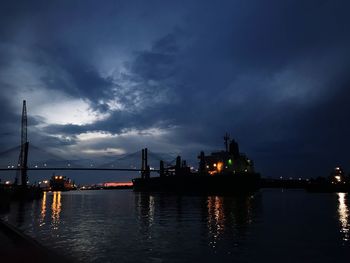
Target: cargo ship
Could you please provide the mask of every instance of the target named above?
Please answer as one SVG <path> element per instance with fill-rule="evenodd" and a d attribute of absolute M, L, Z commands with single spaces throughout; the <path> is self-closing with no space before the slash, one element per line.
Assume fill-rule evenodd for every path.
<path fill-rule="evenodd" d="M 75 190 L 76 188 L 73 181 L 65 176 L 59 175 L 53 175 L 50 180 L 50 190 L 53 191 L 66 191 Z"/>
<path fill-rule="evenodd" d="M 209 155 L 205 155 L 202 151 L 198 156 L 199 162 L 198 170 L 191 169 L 186 163 L 186 161 L 182 161 L 180 156 L 177 157 L 175 166 L 164 168 L 164 162 L 160 160 L 159 176 L 155 177 L 150 177 L 149 167 L 147 164 L 147 149 L 142 150 L 142 169 L 141 178 L 133 179 L 133 185 L 134 191 L 155 192 L 199 193 L 218 194 L 231 194 L 253 192 L 259 189 L 261 179 L 260 174 L 255 172 L 253 161 L 244 154 L 240 153 L 238 143 L 234 140 L 230 140 L 228 133 L 224 136 L 225 143 L 225 150 L 214 152 Z"/>

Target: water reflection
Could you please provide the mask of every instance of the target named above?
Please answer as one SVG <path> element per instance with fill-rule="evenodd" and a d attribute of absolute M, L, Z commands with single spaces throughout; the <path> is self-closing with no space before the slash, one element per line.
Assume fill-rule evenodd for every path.
<path fill-rule="evenodd" d="M 340 226 L 341 226 L 340 231 L 342 233 L 343 237 L 343 241 L 347 242 L 348 240 L 349 242 L 349 209 L 347 205 L 348 198 L 348 194 L 346 193 L 337 193 L 338 197 L 338 211 Z"/>
<path fill-rule="evenodd" d="M 43 195 L 41 203 L 40 220 L 40 226 L 43 226 L 45 224 L 46 208 L 47 192 L 44 192 Z"/>
<path fill-rule="evenodd" d="M 190 238 L 195 236 L 199 239 L 197 244 L 203 241 L 213 254 L 222 253 L 228 256 L 233 253 L 240 253 L 238 249 L 248 234 L 250 225 L 254 220 L 262 204 L 261 199 L 259 195 L 252 196 L 248 195 L 240 196 L 188 196 L 160 194 L 135 193 L 135 211 L 138 218 L 139 226 L 139 234 L 142 240 L 157 240 L 159 232 L 166 233 L 162 238 L 162 244 L 172 244 L 176 247 L 179 243 L 185 248 L 188 242 L 188 247 L 196 246 Z M 186 228 L 186 232 L 179 232 L 179 229 Z M 194 225 L 189 222 L 196 222 Z M 154 244 L 154 246 L 159 246 L 159 244 Z M 193 249 L 187 248 L 192 251 Z"/>
<path fill-rule="evenodd" d="M 220 234 L 224 231 L 225 227 L 225 215 L 223 209 L 223 197 L 214 196 L 210 196 L 209 198 L 208 196 L 208 219 L 207 223 L 208 229 L 210 234 L 214 240 L 209 243 L 214 248 L 215 248 L 217 239 L 218 239 Z"/>
<path fill-rule="evenodd" d="M 54 229 L 58 229 L 59 224 L 60 222 L 61 204 L 61 192 L 59 191 L 57 192 L 53 192 L 53 197 L 51 209 L 52 209 L 52 225 Z"/>
<path fill-rule="evenodd" d="M 154 196 L 147 194 L 138 193 L 140 194 L 136 195 L 135 202 L 135 208 L 137 209 L 138 217 L 143 223 L 149 227 L 151 226 L 154 220 Z"/>
<path fill-rule="evenodd" d="M 209 245 L 216 251 L 219 242 L 222 241 L 220 245 L 221 247 L 228 240 L 233 241 L 235 247 L 239 246 L 238 242 L 243 240 L 247 232 L 249 224 L 253 223 L 254 216 L 253 211 L 254 213 L 253 205 L 258 203 L 259 200 L 255 200 L 254 196 L 244 195 L 242 196 L 228 197 L 218 196 L 210 196 L 207 200 L 207 206 L 208 210 L 207 223 L 209 238 Z"/>
<path fill-rule="evenodd" d="M 20 227 L 24 224 L 25 220 L 25 212 L 26 208 L 25 205 L 25 201 L 21 200 L 20 200 L 18 204 L 18 207 L 17 220 L 16 220 L 19 227 Z"/>
<path fill-rule="evenodd" d="M 68 255 L 77 256 L 84 262 L 167 262 L 171 263 L 186 262 L 242 262 L 271 261 L 306 262 L 310 259 L 314 262 L 346 262 L 349 256 L 350 220 L 349 194 L 310 194 L 303 191 L 286 190 L 282 193 L 278 190 L 263 190 L 253 196 L 193 196 L 162 194 L 135 193 L 130 191 L 88 191 L 61 193 L 57 192 L 44 194 L 43 199 L 33 203 L 27 201 L 22 207 L 17 201 L 11 204 L 11 214 L 6 215 L 5 219 L 18 225 L 22 223 L 22 229 L 46 245 Z M 39 228 L 41 222 L 47 223 Z M 302 227 L 308 225 L 307 231 Z M 55 221 L 56 229 L 52 228 Z"/>

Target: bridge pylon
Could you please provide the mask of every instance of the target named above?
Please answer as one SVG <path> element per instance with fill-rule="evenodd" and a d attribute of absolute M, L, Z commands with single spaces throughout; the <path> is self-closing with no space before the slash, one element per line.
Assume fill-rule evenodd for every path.
<path fill-rule="evenodd" d="M 150 176 L 150 166 L 148 164 L 148 149 L 146 148 L 144 149 L 142 149 L 142 154 L 141 171 L 141 178 L 149 178 Z"/>
<path fill-rule="evenodd" d="M 29 143 L 27 137 L 27 117 L 26 100 L 23 100 L 22 114 L 21 125 L 21 146 L 18 164 L 19 164 L 19 168 L 21 176 L 21 184 L 23 188 L 27 188 L 28 174 L 27 176 L 28 165 L 27 167 L 28 157 Z M 16 180 L 17 182 L 17 177 Z"/>

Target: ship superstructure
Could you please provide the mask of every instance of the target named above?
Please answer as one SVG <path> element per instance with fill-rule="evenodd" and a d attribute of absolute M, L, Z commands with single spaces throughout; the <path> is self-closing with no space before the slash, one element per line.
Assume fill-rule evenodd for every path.
<path fill-rule="evenodd" d="M 230 141 L 230 137 L 226 134 L 224 138 L 226 147 L 225 151 L 214 152 L 210 155 L 206 156 L 203 151 L 198 157 L 200 161 L 199 166 L 199 173 L 203 175 L 204 174 L 208 174 L 213 176 L 218 175 L 230 175 L 248 173 L 255 173 L 253 161 L 248 158 L 245 154 L 240 153 L 238 143 L 234 140 Z"/>

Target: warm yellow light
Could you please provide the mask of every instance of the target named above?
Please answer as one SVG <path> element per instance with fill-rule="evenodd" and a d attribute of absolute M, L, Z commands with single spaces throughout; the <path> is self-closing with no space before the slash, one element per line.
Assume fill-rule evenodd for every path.
<path fill-rule="evenodd" d="M 215 167 L 218 165 L 215 163 L 212 165 Z"/>
<path fill-rule="evenodd" d="M 223 167 L 223 163 L 222 162 L 218 162 L 217 165 L 217 171 L 220 172 L 222 171 Z"/>
<path fill-rule="evenodd" d="M 218 172 L 215 170 L 211 171 L 208 171 L 209 174 L 212 175 L 216 174 Z"/>
<path fill-rule="evenodd" d="M 59 176 L 59 179 L 62 179 L 62 176 Z"/>
<path fill-rule="evenodd" d="M 58 179 L 58 176 L 55 176 L 55 179 Z"/>
<path fill-rule="evenodd" d="M 341 177 L 339 176 L 335 176 L 335 180 L 336 178 L 337 182 L 340 182 L 341 181 Z"/>

